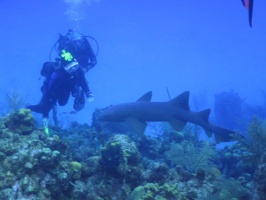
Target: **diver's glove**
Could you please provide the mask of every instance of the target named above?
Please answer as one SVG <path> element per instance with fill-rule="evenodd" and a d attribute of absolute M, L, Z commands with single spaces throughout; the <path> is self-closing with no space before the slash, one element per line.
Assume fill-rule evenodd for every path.
<path fill-rule="evenodd" d="M 49 132 L 48 123 L 48 118 L 44 117 L 46 118 L 43 118 L 43 121 L 44 131 L 47 136 L 49 136 Z"/>
<path fill-rule="evenodd" d="M 90 92 L 86 94 L 86 96 L 89 103 L 90 101 L 90 103 L 94 101 L 94 95 Z"/>

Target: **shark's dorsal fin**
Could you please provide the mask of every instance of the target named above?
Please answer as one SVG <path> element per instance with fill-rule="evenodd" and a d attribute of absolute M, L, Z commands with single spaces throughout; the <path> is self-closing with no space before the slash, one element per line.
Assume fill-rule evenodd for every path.
<path fill-rule="evenodd" d="M 150 91 L 146 93 L 137 100 L 137 102 L 144 102 L 142 101 L 146 102 L 151 101 L 152 95 L 152 91 Z"/>
<path fill-rule="evenodd" d="M 171 104 L 175 106 L 175 107 L 179 107 L 185 110 L 190 110 L 189 107 L 189 91 L 185 91 L 187 92 L 184 92 L 179 95 L 170 101 L 168 102 Z"/>

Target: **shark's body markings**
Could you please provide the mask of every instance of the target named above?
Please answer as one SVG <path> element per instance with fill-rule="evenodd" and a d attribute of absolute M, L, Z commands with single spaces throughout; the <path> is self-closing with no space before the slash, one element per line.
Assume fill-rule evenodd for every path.
<path fill-rule="evenodd" d="M 170 123 L 177 131 L 181 131 L 183 129 L 187 122 L 193 123 L 202 127 L 210 138 L 214 132 L 216 142 L 226 142 L 232 139 L 230 135 L 234 132 L 211 124 L 208 120 L 210 112 L 210 109 L 207 109 L 200 112 L 196 112 L 190 111 L 188 103 L 189 101 L 189 93 L 188 91 L 181 94 L 172 100 L 167 102 L 151 102 L 152 92 L 148 92 L 135 102 L 117 104 L 106 109 L 100 116 L 100 121 L 113 122 L 127 122 L 132 128 L 138 134 L 143 136 L 145 129 L 147 125 L 146 122 L 166 121 Z"/>

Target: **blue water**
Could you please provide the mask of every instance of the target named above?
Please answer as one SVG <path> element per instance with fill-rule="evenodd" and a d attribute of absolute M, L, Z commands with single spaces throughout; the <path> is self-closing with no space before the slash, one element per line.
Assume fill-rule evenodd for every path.
<path fill-rule="evenodd" d="M 16 120 L 4 121 L 10 117 L 1 118 L 0 158 L 2 162 L 1 169 L 5 177 L 1 183 L 0 196 L 19 199 L 25 196 L 34 198 L 45 194 L 50 197 L 68 197 L 72 199 L 83 199 L 84 194 L 88 198 L 98 191 L 104 189 L 99 196 L 104 197 L 127 196 L 139 185 L 144 185 L 148 182 L 162 184 L 166 183 L 190 195 L 191 188 L 198 192 L 207 191 L 211 199 L 227 199 L 240 196 L 246 193 L 245 197 L 258 195 L 257 199 L 264 197 L 265 179 L 265 128 L 262 120 L 266 118 L 266 91 L 265 87 L 266 45 L 266 1 L 254 0 L 253 27 L 249 27 L 248 12 L 242 5 L 241 0 L 201 0 L 67 0 L 0 0 L 0 7 L 0 118 L 10 112 L 10 101 L 6 100 L 7 94 L 14 94 L 23 99 L 22 108 L 27 104 L 37 104 L 41 97 L 40 88 L 45 80 L 40 74 L 43 63 L 49 60 L 49 54 L 60 34 L 65 35 L 70 28 L 95 38 L 99 44 L 98 64 L 85 75 L 96 100 L 92 103 L 87 102 L 85 109 L 73 115 L 73 99 L 71 98 L 66 106 L 58 108 L 59 128 L 49 125 L 50 137 L 42 133 L 42 115 L 34 112 L 34 118 L 39 126 L 31 133 L 20 135 L 16 132 Z M 185 159 L 193 159 L 198 163 L 197 155 L 192 151 L 202 152 L 202 143 L 198 141 L 198 133 L 201 140 L 209 139 L 201 128 L 187 126 L 186 132 L 194 134 L 182 137 L 181 133 L 171 131 L 166 124 L 150 123 L 144 134 L 155 136 L 138 139 L 133 134 L 129 134 L 130 140 L 116 133 L 128 133 L 128 127 L 110 123 L 104 127 L 97 121 L 100 111 L 96 112 L 93 128 L 89 127 L 92 121 L 92 114 L 96 108 L 104 108 L 112 104 L 135 101 L 148 91 L 153 91 L 152 101 L 167 101 L 185 91 L 190 91 L 190 107 L 192 111 L 199 111 L 211 107 L 210 121 L 216 125 L 239 132 L 243 137 L 238 137 L 238 141 L 218 144 L 216 161 L 209 158 L 205 162 L 214 167 L 212 172 L 207 169 L 186 173 L 194 164 Z M 73 174 L 61 173 L 65 165 L 71 161 L 83 162 L 85 175 L 80 179 L 73 179 Z M 37 152 L 58 151 L 63 155 L 60 160 L 48 161 L 46 166 L 42 164 L 46 160 L 37 159 Z M 24 191 L 27 179 L 31 181 L 28 185 L 35 184 L 36 190 L 32 193 Z M 176 158 L 184 158 L 182 168 L 173 166 Z M 128 161 L 130 154 L 129 148 L 134 151 L 130 166 Z M 254 115 L 258 116 L 247 131 L 248 125 Z M 181 150 L 186 148 L 184 144 L 193 145 L 189 152 Z M 53 50 L 51 57 L 53 62 L 57 54 Z M 64 174 L 68 175 L 64 182 L 60 178 Z M 90 40 L 92 47 L 96 51 L 96 44 Z M 198 185 L 186 184 L 192 181 L 197 181 Z M 169 150 L 173 151 L 169 159 Z M 92 169 L 92 174 L 85 170 Z M 69 185 L 67 190 L 63 184 Z M 250 160 L 242 158 L 254 158 Z M 38 185 L 42 186 L 39 191 Z"/>
<path fill-rule="evenodd" d="M 1 9 L 0 16 L 1 27 L 0 36 L 1 40 L 0 51 L 1 66 L 0 71 L 1 76 L 0 83 L 1 90 L 7 91 L 14 87 L 19 89 L 25 95 L 26 103 L 38 103 L 41 97 L 40 88 L 44 79 L 39 80 L 42 63 L 49 59 L 49 53 L 59 34 L 66 34 L 69 28 L 76 29 L 85 34 L 96 38 L 100 46 L 97 66 L 87 73 L 87 77 L 91 90 L 95 95 L 95 102 L 86 105 L 84 110 L 75 115 L 68 115 L 63 113 L 72 111 L 72 98 L 67 106 L 59 108 L 59 114 L 62 119 L 76 119 L 80 122 L 91 123 L 91 113 L 96 109 L 117 103 L 136 100 L 147 91 L 153 91 L 153 101 L 169 101 L 166 86 L 172 98 L 184 91 L 189 90 L 191 94 L 190 104 L 194 110 L 213 107 L 215 94 L 225 91 L 235 91 L 250 104 L 263 104 L 264 100 L 261 91 L 265 90 L 266 42 L 266 22 L 265 1 L 255 1 L 254 6 L 253 28 L 248 27 L 248 12 L 241 4 L 240 0 L 211 1 L 181 0 L 170 0 L 166 1 L 154 0 L 135 1 L 131 0 L 100 0 L 94 1 L 56 0 L 23 0 L 19 1 L 11 0 L 2 0 L 0 4 Z M 56 56 L 55 51 L 52 58 Z"/>

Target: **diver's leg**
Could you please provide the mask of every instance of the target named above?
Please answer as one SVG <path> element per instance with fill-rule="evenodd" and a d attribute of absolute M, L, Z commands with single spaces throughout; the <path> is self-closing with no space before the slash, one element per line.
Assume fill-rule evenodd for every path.
<path fill-rule="evenodd" d="M 65 87 L 63 90 L 63 87 L 58 95 L 58 103 L 61 107 L 62 106 L 66 105 L 70 96 L 70 94 L 71 92 L 69 87 Z"/>
<path fill-rule="evenodd" d="M 53 73 L 50 77 L 45 80 L 42 87 L 41 88 L 43 95 L 39 103 L 40 104 L 26 106 L 26 107 L 34 112 L 35 112 L 43 114 L 43 117 L 48 117 L 49 113 L 52 108 L 56 103 L 57 100 L 55 88 L 55 84 L 57 77 L 57 73 Z"/>
<path fill-rule="evenodd" d="M 27 106 L 27 108 L 34 112 L 40 113 L 43 114 L 43 117 L 48 117 L 49 113 L 53 106 L 54 105 L 56 104 L 56 99 L 52 99 L 47 95 L 43 95 L 43 96 L 39 104 L 35 105 L 31 105 Z"/>
<path fill-rule="evenodd" d="M 77 111 L 79 111 L 83 109 L 85 105 L 85 96 L 83 91 L 80 86 L 79 88 L 78 86 L 77 92 L 77 96 L 75 98 L 73 108 Z"/>

